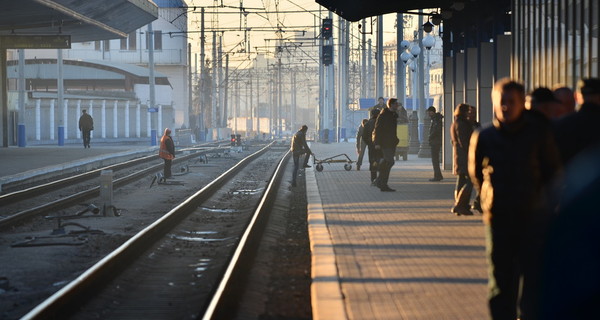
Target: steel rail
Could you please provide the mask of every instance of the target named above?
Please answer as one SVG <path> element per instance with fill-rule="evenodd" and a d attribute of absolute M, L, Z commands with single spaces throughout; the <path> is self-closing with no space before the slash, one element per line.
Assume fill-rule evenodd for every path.
<path fill-rule="evenodd" d="M 0 231 L 19 222 L 30 218 L 36 215 L 55 209 L 63 208 L 72 205 L 76 204 L 81 201 L 88 198 L 99 196 L 100 192 L 100 185 L 71 195 L 36 207 L 21 211 L 0 220 Z M 163 163 L 152 166 L 120 178 L 113 181 L 113 186 L 118 188 L 143 177 L 148 174 L 159 170 L 163 168 Z M 188 160 L 203 154 L 215 152 L 212 148 L 211 150 L 198 152 L 181 157 L 176 158 L 173 163 L 177 163 Z M 156 155 L 148 156 L 155 159 Z"/>
<path fill-rule="evenodd" d="M 148 156 L 96 169 L 88 172 L 65 178 L 43 184 L 25 189 L 5 194 L 0 196 L 0 206 L 11 204 L 28 198 L 35 195 L 35 196 L 60 188 L 94 178 L 100 176 L 102 170 L 119 170 L 133 166 L 156 159 L 156 154 Z M 222 150 L 222 148 L 217 147 L 217 149 Z"/>
<path fill-rule="evenodd" d="M 250 265 L 252 265 L 255 256 L 273 204 L 290 156 L 289 150 L 280 161 L 277 168 L 271 178 L 269 184 L 262 197 L 257 207 L 249 224 L 239 242 L 234 253 L 202 318 L 203 320 L 218 319 L 234 319 L 238 304 L 247 280 L 247 271 Z"/>
<path fill-rule="evenodd" d="M 142 230 L 57 292 L 48 298 L 25 315 L 20 319 L 54 319 L 65 318 L 77 311 L 82 304 L 90 298 L 119 274 L 133 261 L 160 239 L 164 237 L 167 233 L 192 212 L 203 202 L 218 191 L 223 185 L 254 160 L 269 150 L 270 144 L 242 160 L 190 197 L 146 228 Z"/>

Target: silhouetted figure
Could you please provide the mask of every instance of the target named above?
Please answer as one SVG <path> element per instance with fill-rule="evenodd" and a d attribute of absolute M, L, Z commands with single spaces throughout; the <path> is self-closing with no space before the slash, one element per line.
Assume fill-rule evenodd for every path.
<path fill-rule="evenodd" d="M 362 139 L 366 144 L 368 148 L 369 167 L 370 173 L 370 181 L 372 186 L 376 186 L 376 181 L 378 174 L 378 165 L 381 158 L 381 150 L 376 150 L 373 141 L 372 134 L 375 127 L 376 120 L 380 113 L 380 109 L 372 109 L 368 112 L 370 113 L 370 117 L 364 127 Z"/>
<path fill-rule="evenodd" d="M 560 202 L 558 216 L 550 229 L 545 254 L 541 295 L 541 315 L 539 319 L 550 320 L 572 319 L 577 320 L 600 319 L 600 243 L 600 144 L 577 154 L 566 168 L 565 176 L 554 198 L 560 197 Z"/>
<path fill-rule="evenodd" d="M 295 187 L 296 185 L 296 180 L 300 164 L 300 156 L 305 155 L 302 168 L 306 168 L 310 167 L 308 164 L 309 159 L 312 152 L 308 146 L 306 140 L 306 133 L 308 129 L 307 125 L 303 125 L 294 135 L 291 142 L 291 150 L 293 158 L 294 163 L 292 181 L 292 186 Z"/>
<path fill-rule="evenodd" d="M 389 99 L 387 107 L 383 109 L 377 118 L 373 132 L 373 143 L 376 149 L 381 150 L 382 158 L 379 162 L 378 167 L 379 175 L 376 184 L 383 192 L 396 191 L 388 186 L 389 175 L 392 167 L 395 161 L 394 160 L 396 147 L 399 141 L 396 128 L 398 116 L 396 112 L 398 110 L 399 104 L 398 99 Z"/>
<path fill-rule="evenodd" d="M 470 144 L 469 157 L 469 172 L 474 185 L 480 192 L 486 230 L 486 252 L 489 264 L 489 306 L 492 319 L 538 319 L 538 308 L 542 247 L 549 221 L 549 210 L 544 207 L 549 185 L 560 165 L 549 121 L 540 115 L 525 109 L 525 94 L 523 85 L 505 78 L 496 83 L 492 92 L 492 98 L 494 113 L 493 125 L 473 134 Z"/>
<path fill-rule="evenodd" d="M 451 126 L 450 131 L 453 148 L 453 172 L 457 177 L 454 195 L 455 203 L 451 211 L 457 215 L 474 215 L 470 210 L 470 200 L 473 186 L 468 173 L 468 156 L 470 139 L 474 129 L 471 121 L 469 121 L 469 113 L 471 106 L 464 104 L 458 104 L 454 111 L 454 121 Z"/>
<path fill-rule="evenodd" d="M 557 113 L 557 117 L 561 117 L 571 113 L 575 112 L 576 103 L 575 98 L 574 92 L 569 88 L 565 86 L 559 86 L 555 88 L 554 87 L 553 92 L 555 97 L 559 102 L 561 106 Z"/>
<path fill-rule="evenodd" d="M 559 118 L 562 114 L 562 105 L 560 101 L 556 99 L 553 92 L 549 89 L 545 87 L 539 87 L 534 90 L 527 96 L 526 103 L 526 109 L 535 111 L 543 114 L 546 118 L 551 119 L 555 119 Z"/>
<path fill-rule="evenodd" d="M 368 119 L 363 119 L 360 125 L 357 130 L 356 141 L 356 149 L 358 156 L 358 158 L 356 164 L 357 171 L 360 171 L 360 168 L 362 164 L 364 155 L 367 147 L 367 145 L 363 138 L 364 128 L 365 125 L 368 121 Z"/>
<path fill-rule="evenodd" d="M 82 133 L 83 142 L 84 148 L 90 148 L 91 131 L 94 129 L 93 124 L 93 118 L 89 115 L 85 109 L 83 109 L 82 114 L 79 119 L 79 129 Z"/>
<path fill-rule="evenodd" d="M 558 120 L 556 124 L 556 139 L 561 155 L 563 163 L 567 164 L 575 155 L 583 150 L 587 147 L 600 142 L 600 127 L 597 122 L 600 118 L 600 79 L 597 78 L 579 80 L 576 96 L 577 101 L 581 106 L 579 111 L 570 114 Z"/>
<path fill-rule="evenodd" d="M 443 176 L 441 172 L 440 165 L 440 155 L 442 144 L 442 132 L 443 128 L 442 119 L 443 118 L 441 114 L 437 112 L 435 107 L 431 106 L 427 109 L 427 113 L 430 119 L 431 123 L 429 133 L 429 142 L 431 150 L 431 156 L 433 169 L 434 173 L 434 177 L 428 181 L 439 181 L 443 180 Z"/>

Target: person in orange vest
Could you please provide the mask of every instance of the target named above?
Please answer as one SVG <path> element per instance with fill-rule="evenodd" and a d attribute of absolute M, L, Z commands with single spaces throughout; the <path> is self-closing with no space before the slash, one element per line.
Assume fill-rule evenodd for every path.
<path fill-rule="evenodd" d="M 159 157 L 164 160 L 164 178 L 166 179 L 172 177 L 171 169 L 172 161 L 175 157 L 175 149 L 173 140 L 170 135 L 172 131 L 168 128 L 165 128 L 163 136 L 161 138 L 160 142 Z"/>

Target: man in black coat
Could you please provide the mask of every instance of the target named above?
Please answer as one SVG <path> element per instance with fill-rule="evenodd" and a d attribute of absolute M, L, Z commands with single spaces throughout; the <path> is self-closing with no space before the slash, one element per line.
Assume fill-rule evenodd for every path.
<path fill-rule="evenodd" d="M 378 172 L 378 165 L 381 158 L 380 150 L 376 150 L 372 139 L 372 135 L 375 125 L 377 118 L 379 115 L 381 110 L 377 109 L 370 109 L 370 118 L 364 126 L 362 139 L 366 144 L 368 148 L 369 165 L 370 175 L 371 173 L 370 181 L 372 186 L 375 186 Z"/>
<path fill-rule="evenodd" d="M 578 112 L 572 113 L 560 119 L 556 124 L 556 139 L 563 163 L 566 164 L 577 154 L 588 147 L 594 144 L 600 143 L 600 126 L 598 126 L 598 119 L 600 119 L 600 78 L 591 78 L 579 80 L 576 96 L 576 100 L 581 106 Z"/>
<path fill-rule="evenodd" d="M 427 110 L 428 115 L 431 119 L 431 123 L 429 133 L 429 142 L 431 149 L 431 154 L 432 164 L 434 172 L 434 177 L 428 181 L 439 181 L 443 180 L 443 178 L 440 167 L 440 155 L 442 144 L 442 132 L 443 128 L 442 119 L 442 115 L 436 111 L 435 107 L 431 106 Z"/>
<path fill-rule="evenodd" d="M 93 129 L 93 118 L 87 113 L 85 109 L 83 111 L 82 109 L 82 114 L 79 119 L 79 128 L 82 133 L 83 142 L 84 148 L 90 148 L 90 140 L 91 132 Z"/>
<path fill-rule="evenodd" d="M 486 250 L 489 266 L 489 289 L 488 300 L 492 319 L 538 319 L 538 311 L 542 248 L 549 221 L 549 210 L 544 207 L 550 182 L 560 167 L 560 163 L 549 121 L 538 113 L 525 109 L 525 93 L 523 85 L 505 78 L 496 83 L 492 92 L 492 98 L 494 113 L 493 125 L 473 134 L 470 142 L 469 159 L 469 173 L 474 185 L 480 193 L 486 232 Z"/>
<path fill-rule="evenodd" d="M 381 150 L 382 158 L 378 165 L 379 169 L 379 176 L 376 184 L 383 192 L 396 191 L 388 186 L 389 174 L 394 163 L 395 151 L 399 140 L 397 136 L 397 110 L 399 106 L 398 100 L 392 98 L 388 100 L 388 106 L 383 109 L 376 120 L 373 132 L 373 143 L 376 149 Z"/>

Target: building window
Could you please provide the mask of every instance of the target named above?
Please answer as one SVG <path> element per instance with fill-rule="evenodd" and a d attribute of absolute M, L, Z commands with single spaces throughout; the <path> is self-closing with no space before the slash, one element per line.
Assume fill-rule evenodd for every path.
<path fill-rule="evenodd" d="M 123 50 L 135 51 L 136 49 L 136 44 L 137 36 L 136 38 L 136 33 L 135 31 L 131 33 L 125 38 L 120 39 L 120 49 Z"/>
<path fill-rule="evenodd" d="M 153 37 L 154 43 L 154 49 L 157 50 L 162 50 L 162 31 L 158 30 L 160 31 L 154 31 L 154 39 Z M 149 49 L 149 45 L 148 45 L 150 41 L 149 40 L 148 33 L 146 33 L 146 49 Z"/>
<path fill-rule="evenodd" d="M 110 40 L 103 40 L 101 41 L 95 41 L 94 43 L 96 52 L 97 51 L 110 51 Z"/>

